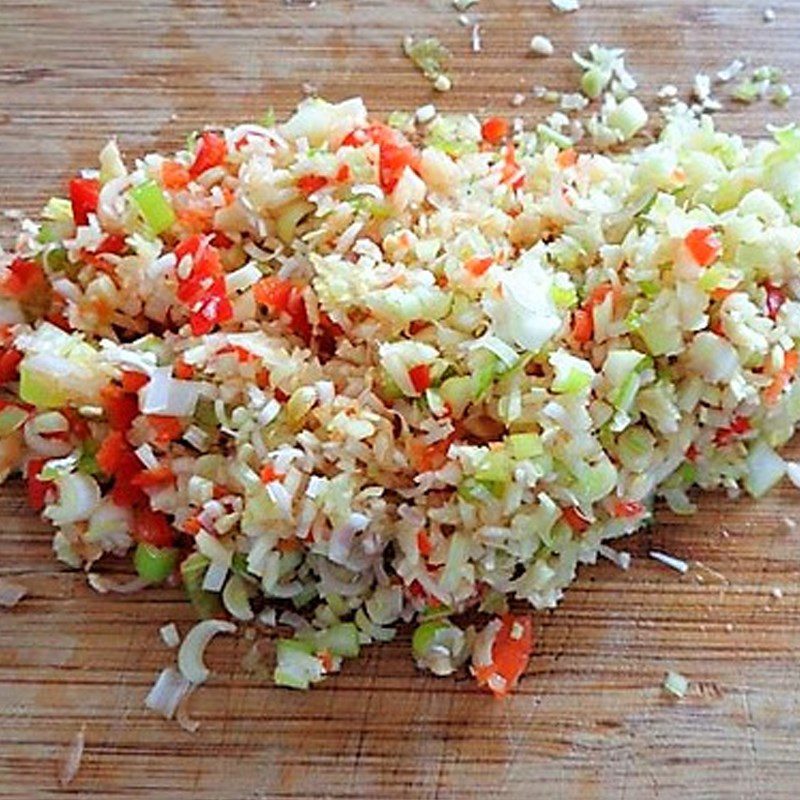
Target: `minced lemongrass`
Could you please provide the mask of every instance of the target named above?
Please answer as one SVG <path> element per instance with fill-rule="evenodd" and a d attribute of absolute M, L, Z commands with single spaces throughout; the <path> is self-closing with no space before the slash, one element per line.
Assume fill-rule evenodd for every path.
<path fill-rule="evenodd" d="M 0 273 L 7 290 L 32 279 L 44 289 L 38 299 L 3 297 L 0 316 L 9 325 L 5 351 L 7 405 L 0 409 L 0 475 L 25 472 L 31 501 L 57 526 L 53 550 L 101 592 L 127 592 L 179 577 L 194 609 L 212 625 L 182 642 L 182 665 L 194 678 L 206 677 L 201 647 L 226 616 L 255 624 L 290 624 L 296 637 L 279 648 L 275 678 L 282 685 L 305 689 L 335 672 L 367 642 L 391 640 L 401 620 L 419 627 L 473 609 L 502 615 L 510 597 L 542 610 L 556 605 L 581 564 L 605 555 L 624 568 L 630 560 L 610 540 L 642 527 L 659 495 L 678 513 L 691 513 L 693 487 L 746 489 L 758 498 L 797 468 L 778 454 L 800 419 L 796 354 L 800 340 L 795 198 L 800 132 L 789 126 L 754 145 L 721 131 L 680 102 L 649 120 L 619 50 L 595 46 L 576 60 L 584 72 L 584 94 L 533 89 L 531 95 L 562 105 L 534 130 L 501 116 L 453 114 L 426 107 L 379 122 L 357 97 L 335 104 L 311 98 L 283 125 L 210 128 L 180 154 L 147 156 L 131 172 L 108 150 L 96 209 L 75 234 L 72 203 L 50 203 L 42 239 L 35 223 L 27 225 Z M 415 658 L 437 673 L 451 672 L 472 658 L 476 677 L 499 693 L 511 685 L 492 664 L 493 649 L 526 639 L 498 635 L 504 623 L 496 618 L 478 634 L 441 624 L 425 628 Z M 149 180 L 177 218 L 158 235 L 131 193 Z M 118 583 L 100 572 L 105 558 L 131 556 L 139 576 Z M 767 98 L 781 91 L 778 71 L 761 67 L 745 77 Z M 587 108 L 591 95 L 599 100 L 577 153 L 580 130 L 565 112 Z M 682 572 L 689 564 L 663 553 L 652 556 Z M 654 140 L 624 146 L 647 125 Z M 709 109 L 710 84 L 701 81 L 698 102 Z M 47 321 L 67 315 L 71 333 Z"/>

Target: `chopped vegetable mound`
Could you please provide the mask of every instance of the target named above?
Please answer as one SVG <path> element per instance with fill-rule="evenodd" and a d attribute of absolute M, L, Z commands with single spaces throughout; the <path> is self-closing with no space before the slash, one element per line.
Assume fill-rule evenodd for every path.
<path fill-rule="evenodd" d="M 392 640 L 398 624 L 412 622 L 415 663 L 439 676 L 470 668 L 478 683 L 499 697 L 514 689 L 524 672 L 534 644 L 532 618 L 508 612 L 509 599 L 539 610 L 556 605 L 580 565 L 605 554 L 625 567 L 630 559 L 607 544 L 646 525 L 657 496 L 679 513 L 692 513 L 689 490 L 721 488 L 762 496 L 786 476 L 800 480 L 778 453 L 800 421 L 800 207 L 800 130 L 790 126 L 751 146 L 680 107 L 672 108 L 654 142 L 620 150 L 648 121 L 618 51 L 594 47 L 581 64 L 586 95 L 606 94 L 594 128 L 616 150 L 606 153 L 573 150 L 560 116 L 528 132 L 497 116 L 444 115 L 431 107 L 380 122 L 357 97 L 338 104 L 309 98 L 290 119 L 200 131 L 179 151 L 126 162 L 113 141 L 102 150 L 98 170 L 86 170 L 22 229 L 13 252 L 0 254 L 0 476 L 22 474 L 31 506 L 55 525 L 55 555 L 74 568 L 127 554 L 139 576 L 122 585 L 90 575 L 98 591 L 130 591 L 169 580 L 181 582 L 201 621 L 180 643 L 178 667 L 162 674 L 148 702 L 167 716 L 208 672 L 202 654 L 211 637 L 245 625 L 282 626 L 274 679 L 282 686 L 308 689 L 372 643 Z M 446 53 L 435 39 L 407 42 L 406 52 L 429 78 L 439 78 Z M 467 610 L 485 615 L 479 631 L 460 623 Z M 679 569 L 687 565 L 660 553 L 660 560 Z M 666 689 L 686 691 L 674 675 Z"/>

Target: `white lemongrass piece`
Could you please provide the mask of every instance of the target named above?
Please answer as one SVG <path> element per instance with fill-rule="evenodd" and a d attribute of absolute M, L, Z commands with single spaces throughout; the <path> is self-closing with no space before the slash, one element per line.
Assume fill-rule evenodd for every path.
<path fill-rule="evenodd" d="M 192 687 L 192 683 L 174 668 L 170 667 L 165 669 L 160 673 L 145 700 L 145 706 L 149 709 L 158 713 L 167 719 L 172 719 L 180 702 Z"/>
<path fill-rule="evenodd" d="M 210 673 L 203 660 L 205 649 L 213 637 L 218 634 L 234 634 L 237 629 L 235 624 L 222 620 L 209 619 L 200 621 L 187 633 L 180 647 L 178 655 L 178 664 L 181 674 L 192 684 L 204 683 L 208 678 Z"/>
<path fill-rule="evenodd" d="M 649 557 L 660 562 L 684 575 L 689 570 L 689 564 L 685 561 L 665 553 L 658 551 L 649 551 Z"/>
<path fill-rule="evenodd" d="M 177 627 L 173 622 L 160 627 L 159 632 L 160 636 L 165 645 L 170 648 L 175 648 L 179 646 L 180 642 L 180 636 Z"/>
<path fill-rule="evenodd" d="M 202 585 L 203 591 L 215 592 L 219 592 L 223 587 L 228 574 L 228 567 L 223 563 L 212 562 L 206 571 Z"/>

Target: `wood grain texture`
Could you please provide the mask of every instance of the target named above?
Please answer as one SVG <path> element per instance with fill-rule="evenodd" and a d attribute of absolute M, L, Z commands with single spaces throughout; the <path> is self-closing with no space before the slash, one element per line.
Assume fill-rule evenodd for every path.
<path fill-rule="evenodd" d="M 0 799 L 57 797 L 249 800 L 272 798 L 582 798 L 765 798 L 797 798 L 800 770 L 800 536 L 779 523 L 797 512 L 797 490 L 786 488 L 760 503 L 705 497 L 698 516 L 689 520 L 660 515 L 657 526 L 629 542 L 635 561 L 627 574 L 608 564 L 586 569 L 556 612 L 536 615 L 537 652 L 519 693 L 502 703 L 478 693 L 470 681 L 437 680 L 414 672 L 406 636 L 346 666 L 342 675 L 305 695 L 277 690 L 246 676 L 239 663 L 250 644 L 243 640 L 214 641 L 209 655 L 215 676 L 191 701 L 202 731 L 194 736 L 143 711 L 142 701 L 157 671 L 173 659 L 158 637 L 157 626 L 174 619 L 185 630 L 192 616 L 177 591 L 163 589 L 120 600 L 96 596 L 78 575 L 61 569 L 51 557 L 49 531 L 26 511 L 18 484 L 0 491 L 0 571 L 28 585 L 30 597 L 0 617 Z M 0 204 L 31 213 L 115 132 L 130 155 L 177 144 L 195 126 L 255 117 L 269 104 L 284 113 L 297 101 L 304 81 L 334 99 L 361 92 L 372 109 L 412 108 L 429 101 L 454 109 L 507 111 L 512 93 L 543 83 L 561 90 L 575 85 L 569 53 L 596 40 L 625 46 L 647 97 L 665 80 L 687 87 L 697 69 L 716 70 L 738 54 L 800 72 L 800 2 L 774 2 L 779 21 L 766 27 L 761 0 L 585 0 L 579 14 L 558 16 L 545 0 L 480 0 L 484 52 L 471 54 L 468 34 L 447 0 L 398 3 L 373 0 L 320 0 L 316 8 L 270 0 L 1 1 L 0 6 Z M 399 40 L 407 32 L 438 35 L 454 52 L 455 91 L 436 97 L 400 54 Z M 723 113 L 720 124 L 751 135 L 797 114 L 795 103 L 781 112 L 767 105 Z M 85 760 L 73 786 L 60 790 L 56 780 L 57 759 L 82 722 L 87 722 Z M 679 703 L 665 697 L 659 686 L 666 669 L 679 669 L 693 680 L 690 695 Z M 645 558 L 652 546 L 700 563 L 684 578 Z M 527 41 L 537 31 L 552 36 L 558 55 L 544 62 L 526 54 Z M 519 112 L 531 120 L 550 109 L 529 101 Z M 2 220 L 0 234 L 10 236 L 11 222 Z"/>

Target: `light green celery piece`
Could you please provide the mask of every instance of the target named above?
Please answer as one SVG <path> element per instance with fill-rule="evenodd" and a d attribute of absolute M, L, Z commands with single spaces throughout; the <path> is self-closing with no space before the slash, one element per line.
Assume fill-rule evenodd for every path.
<path fill-rule="evenodd" d="M 173 208 L 156 182 L 152 180 L 148 180 L 132 188 L 129 193 L 132 200 L 137 207 L 146 223 L 154 235 L 158 235 L 169 229 L 175 223 L 176 218 Z"/>

